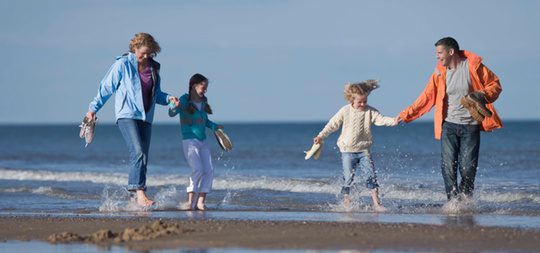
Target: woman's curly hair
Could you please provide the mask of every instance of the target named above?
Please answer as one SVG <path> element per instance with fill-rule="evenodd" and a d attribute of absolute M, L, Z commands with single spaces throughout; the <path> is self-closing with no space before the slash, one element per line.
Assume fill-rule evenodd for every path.
<path fill-rule="evenodd" d="M 344 95 L 345 99 L 350 102 L 352 101 L 352 97 L 354 94 L 365 95 L 369 95 L 371 91 L 379 87 L 381 85 L 379 85 L 377 80 L 370 79 L 365 81 L 357 83 L 350 83 L 346 85 L 345 84 Z"/>
<path fill-rule="evenodd" d="M 161 50 L 160 46 L 159 45 L 151 35 L 147 33 L 137 33 L 131 40 L 129 46 L 129 52 L 134 53 L 136 48 L 140 48 L 142 46 L 146 46 L 150 49 L 152 53 L 152 57 L 155 57 Z"/>

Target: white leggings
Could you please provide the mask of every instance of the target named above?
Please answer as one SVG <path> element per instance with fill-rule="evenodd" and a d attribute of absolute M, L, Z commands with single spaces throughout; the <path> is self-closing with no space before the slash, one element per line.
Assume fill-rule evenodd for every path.
<path fill-rule="evenodd" d="M 183 141 L 183 149 L 186 160 L 192 171 L 189 185 L 186 189 L 187 192 L 207 193 L 211 191 L 213 178 L 213 168 L 211 154 L 210 149 L 206 141 L 200 141 L 196 139 L 188 139 Z"/>

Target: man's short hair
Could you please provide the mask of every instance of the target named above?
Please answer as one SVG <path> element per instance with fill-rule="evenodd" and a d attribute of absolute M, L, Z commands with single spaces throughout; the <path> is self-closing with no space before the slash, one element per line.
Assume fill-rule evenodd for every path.
<path fill-rule="evenodd" d="M 454 50 L 458 52 L 460 51 L 458 42 L 453 38 L 451 37 L 444 37 L 436 42 L 435 45 L 436 47 L 441 45 L 445 47 L 447 49 L 453 48 Z"/>

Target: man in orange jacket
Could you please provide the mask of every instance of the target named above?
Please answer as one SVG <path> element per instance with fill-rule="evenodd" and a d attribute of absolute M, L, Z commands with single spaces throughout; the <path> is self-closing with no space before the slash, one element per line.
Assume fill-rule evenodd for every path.
<path fill-rule="evenodd" d="M 435 138 L 441 140 L 441 168 L 448 200 L 458 197 L 471 198 L 474 188 L 474 183 L 478 161 L 480 142 L 480 131 L 490 131 L 502 127 L 501 121 L 492 104 L 498 97 L 502 90 L 499 79 L 492 71 L 482 64 L 482 58 L 470 52 L 464 50 L 460 51 L 458 42 L 450 37 L 445 37 L 435 43 L 438 64 L 427 85 L 415 102 L 400 113 L 399 120 L 408 123 L 420 117 L 431 110 L 435 105 L 434 124 L 434 130 Z M 461 183 L 457 185 L 457 173 L 458 169 L 461 176 Z"/>

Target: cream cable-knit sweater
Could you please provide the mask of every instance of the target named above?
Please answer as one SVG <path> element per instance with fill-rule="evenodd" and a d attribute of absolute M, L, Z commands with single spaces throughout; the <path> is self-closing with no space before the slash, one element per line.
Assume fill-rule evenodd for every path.
<path fill-rule="evenodd" d="M 378 126 L 393 126 L 398 125 L 394 118 L 381 115 L 375 108 L 368 106 L 364 112 L 353 108 L 351 104 L 342 107 L 330 120 L 318 135 L 319 137 L 324 138 L 328 137 L 332 133 L 336 131 L 342 124 L 342 130 L 337 142 L 337 144 L 341 152 L 359 152 L 363 150 L 368 150 L 373 143 L 371 129 L 371 125 L 374 124 Z"/>

